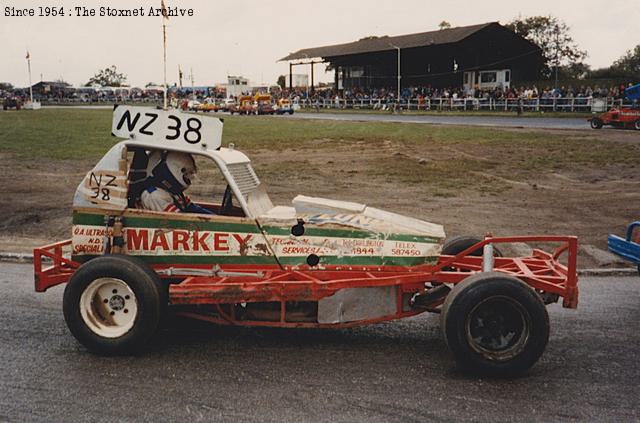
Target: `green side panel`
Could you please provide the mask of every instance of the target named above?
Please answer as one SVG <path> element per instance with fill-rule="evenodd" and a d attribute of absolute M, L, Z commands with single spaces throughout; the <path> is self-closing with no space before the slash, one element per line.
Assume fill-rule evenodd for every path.
<path fill-rule="evenodd" d="M 147 256 L 126 254 L 139 259 L 151 264 L 178 264 L 185 265 L 208 264 L 236 264 L 240 265 L 244 264 L 273 265 L 278 265 L 273 257 L 251 256 L 186 256 L 182 255 L 166 256 Z M 82 263 L 87 261 L 97 256 L 93 255 L 75 255 L 71 258 L 75 261 Z"/>
<path fill-rule="evenodd" d="M 207 221 L 198 221 L 174 219 L 166 219 L 154 217 L 134 217 L 124 217 L 124 227 L 141 228 L 168 228 L 190 230 L 200 230 L 224 232 L 257 233 L 262 233 L 256 224 L 243 223 L 241 224 L 223 222 Z M 103 227 L 105 226 L 104 215 L 78 213 L 74 211 L 73 218 L 73 224 L 88 225 Z"/>
<path fill-rule="evenodd" d="M 166 256 L 150 256 L 136 255 L 136 257 L 148 263 L 155 264 L 183 264 L 187 265 L 192 264 L 254 264 L 277 265 L 277 263 L 274 259 L 274 257 L 262 256 L 196 256 L 180 255 Z"/>

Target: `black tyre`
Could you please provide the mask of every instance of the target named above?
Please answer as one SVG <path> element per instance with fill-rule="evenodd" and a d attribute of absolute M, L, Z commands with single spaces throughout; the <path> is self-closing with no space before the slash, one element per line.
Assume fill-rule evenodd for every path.
<path fill-rule="evenodd" d="M 137 351 L 153 337 L 166 311 L 168 300 L 167 290 L 155 272 L 139 259 L 120 255 L 110 255 L 96 258 L 82 265 L 71 278 L 64 292 L 63 307 L 64 317 L 68 327 L 76 339 L 89 350 L 102 354 L 116 354 L 131 353 Z"/>
<path fill-rule="evenodd" d="M 441 327 L 447 344 L 460 367 L 470 372 L 492 376 L 511 377 L 523 374 L 539 359 L 546 347 L 549 335 L 549 318 L 543 301 L 535 291 L 519 279 L 497 272 L 489 272 L 474 275 L 457 284 L 445 300 L 441 316 Z"/>
<path fill-rule="evenodd" d="M 597 118 L 592 118 L 590 122 L 590 125 L 592 129 L 601 129 L 603 126 L 603 122 L 601 119 Z"/>
<path fill-rule="evenodd" d="M 638 120 L 634 122 L 634 129 L 636 130 L 640 130 L 640 120 Z"/>
<path fill-rule="evenodd" d="M 481 238 L 473 236 L 462 235 L 453 237 L 446 240 L 443 246 L 441 255 L 455 255 L 482 241 Z M 482 246 L 480 247 L 470 253 L 471 256 L 482 256 L 483 252 Z M 499 257 L 503 256 L 500 250 L 494 246 L 494 256 Z"/>

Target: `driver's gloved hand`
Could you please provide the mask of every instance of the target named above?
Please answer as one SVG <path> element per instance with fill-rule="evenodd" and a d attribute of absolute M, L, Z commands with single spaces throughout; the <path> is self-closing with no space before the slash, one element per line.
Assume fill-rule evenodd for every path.
<path fill-rule="evenodd" d="M 214 212 L 208 209 L 206 209 L 198 205 L 191 202 L 189 202 L 184 211 L 190 213 L 210 214 L 214 214 Z"/>

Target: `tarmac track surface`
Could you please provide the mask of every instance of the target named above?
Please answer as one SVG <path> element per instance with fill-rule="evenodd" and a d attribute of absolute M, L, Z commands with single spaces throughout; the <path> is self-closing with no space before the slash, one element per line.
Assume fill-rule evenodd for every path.
<path fill-rule="evenodd" d="M 290 118 L 349 121 L 372 122 L 370 121 L 433 124 L 477 126 L 497 127 L 549 129 L 580 129 L 591 130 L 587 121 L 588 114 L 583 118 L 530 118 L 503 116 L 445 116 L 388 114 L 340 113 L 296 113 Z"/>
<path fill-rule="evenodd" d="M 552 331 L 547 351 L 527 376 L 513 380 L 478 379 L 458 372 L 440 334 L 437 315 L 424 314 L 415 318 L 349 330 L 287 330 L 227 328 L 174 319 L 144 355 L 133 357 L 99 357 L 86 352 L 67 331 L 61 312 L 63 287 L 56 287 L 43 294 L 34 293 L 31 265 L 0 263 L 0 422 L 212 421 L 309 422 L 326 421 L 414 422 L 435 421 L 637 421 L 640 417 L 639 406 L 640 278 L 581 278 L 581 304 L 577 310 L 566 310 L 555 304 L 549 307 Z"/>

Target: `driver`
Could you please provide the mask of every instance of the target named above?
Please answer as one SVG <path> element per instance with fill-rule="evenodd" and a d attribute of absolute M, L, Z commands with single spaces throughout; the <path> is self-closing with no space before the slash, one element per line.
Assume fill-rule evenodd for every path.
<path fill-rule="evenodd" d="M 197 171 L 194 158 L 190 154 L 179 152 L 153 153 L 149 161 L 152 167 L 151 176 L 147 183 L 148 187 L 142 193 L 140 199 L 141 208 L 155 211 L 212 214 L 214 212 L 194 204 L 184 192 L 189 186 Z"/>

